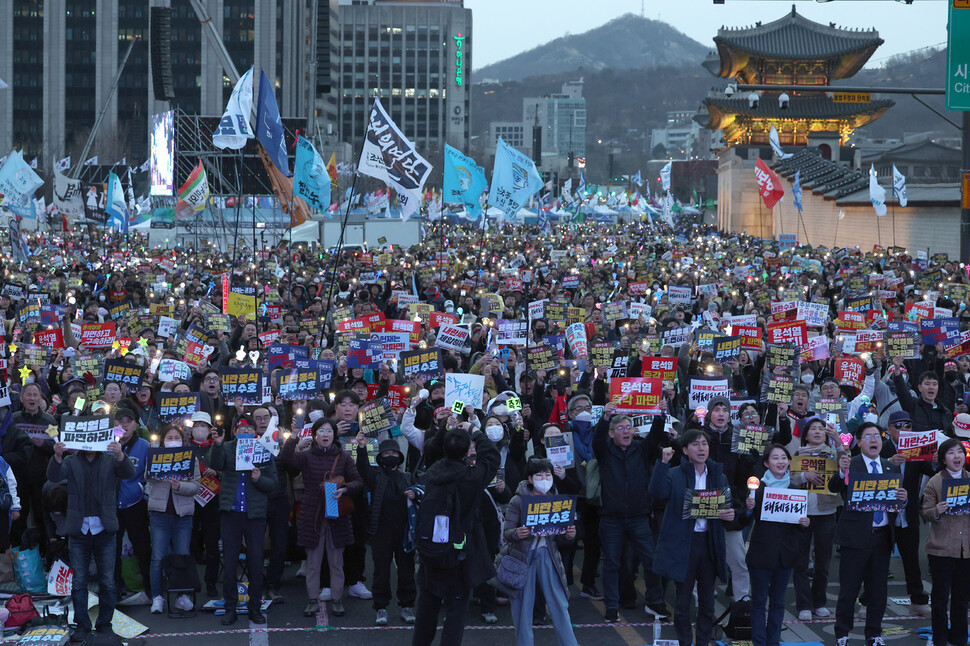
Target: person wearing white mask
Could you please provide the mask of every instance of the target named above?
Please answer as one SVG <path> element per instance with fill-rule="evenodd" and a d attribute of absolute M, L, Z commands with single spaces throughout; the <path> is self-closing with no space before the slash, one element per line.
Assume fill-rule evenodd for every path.
<path fill-rule="evenodd" d="M 524 584 L 512 598 L 512 616 L 516 631 L 516 642 L 518 646 L 533 646 L 532 622 L 533 608 L 537 587 L 541 588 L 560 646 L 578 646 L 571 623 L 568 610 L 568 586 L 564 567 L 556 545 L 575 541 L 576 526 L 569 526 L 563 534 L 554 536 L 535 536 L 529 527 L 524 526 L 525 517 L 524 510 L 531 496 L 558 495 L 553 483 L 553 465 L 548 459 L 531 458 L 526 467 L 527 479 L 520 484 L 506 511 L 503 531 L 506 544 L 502 551 L 503 558 L 513 558 L 528 566 Z"/>
<path fill-rule="evenodd" d="M 567 423 L 563 431 L 573 433 L 574 449 L 576 453 L 577 471 L 581 481 L 580 497 L 577 502 L 577 508 L 583 528 L 584 559 L 580 580 L 582 597 L 597 600 L 603 599 L 603 595 L 595 583 L 600 560 L 601 548 L 599 537 L 599 502 L 585 497 L 587 464 L 594 459 L 592 445 L 592 406 L 590 398 L 584 393 L 571 398 L 566 405 Z M 564 551 L 566 570 L 571 572 L 576 549 L 575 542 Z"/>
<path fill-rule="evenodd" d="M 196 460 L 190 460 L 191 469 L 189 477 L 155 478 L 146 474 L 146 479 L 152 552 L 150 568 L 151 588 L 154 594 L 151 610 L 152 614 L 161 614 L 164 610 L 164 599 L 162 595 L 162 560 L 170 553 L 189 555 L 195 505 L 194 496 L 199 491 L 200 475 Z M 159 430 L 164 449 L 180 448 L 185 444 L 182 430 L 177 425 L 169 425 Z M 178 609 L 184 611 L 192 610 L 193 605 L 189 597 L 183 594 L 178 597 L 175 604 Z"/>

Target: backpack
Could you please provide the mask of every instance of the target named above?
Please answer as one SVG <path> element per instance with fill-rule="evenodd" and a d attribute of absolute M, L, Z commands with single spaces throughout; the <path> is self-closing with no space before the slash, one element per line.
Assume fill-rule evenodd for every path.
<path fill-rule="evenodd" d="M 13 596 L 6 601 L 4 605 L 10 614 L 4 625 L 5 628 L 17 628 L 24 625 L 33 618 L 39 617 L 39 614 L 30 595 L 25 593 L 21 593 Z"/>
<path fill-rule="evenodd" d="M 735 640 L 748 640 L 752 639 L 751 608 L 750 600 L 746 597 L 739 600 L 734 601 L 715 623 L 719 623 L 726 615 L 728 618 L 728 623 L 723 628 L 724 635 Z"/>
<path fill-rule="evenodd" d="M 453 483 L 445 486 L 428 486 L 418 510 L 415 536 L 417 551 L 423 563 L 430 567 L 438 569 L 451 569 L 457 566 L 464 557 L 464 549 L 467 538 L 462 523 L 462 516 L 457 484 Z"/>

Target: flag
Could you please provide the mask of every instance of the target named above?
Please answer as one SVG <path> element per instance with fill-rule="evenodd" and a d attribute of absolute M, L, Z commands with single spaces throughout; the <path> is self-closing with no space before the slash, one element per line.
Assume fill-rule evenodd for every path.
<path fill-rule="evenodd" d="M 671 182 L 670 183 L 671 176 L 672 162 L 669 161 L 660 171 L 660 177 L 663 191 L 669 191 Z"/>
<path fill-rule="evenodd" d="M 795 175 L 792 188 L 793 202 L 800 214 L 803 210 L 802 201 L 802 190 L 800 186 L 800 170 L 798 170 Z"/>
<path fill-rule="evenodd" d="M 337 189 L 338 185 L 337 165 L 334 152 L 332 152 L 326 168 L 331 181 L 331 192 Z"/>
<path fill-rule="evenodd" d="M 54 173 L 53 192 L 53 204 L 57 210 L 63 214 L 78 217 L 84 217 L 85 213 L 84 205 L 82 194 L 81 181 L 76 179 L 70 179 L 56 169 Z"/>
<path fill-rule="evenodd" d="M 0 81 L 0 89 L 5 89 L 9 87 L 1 78 Z"/>
<path fill-rule="evenodd" d="M 178 192 L 178 199 L 175 209 L 176 219 L 183 220 L 205 209 L 209 196 L 209 188 L 205 171 L 201 161 L 194 169 Z"/>
<path fill-rule="evenodd" d="M 781 183 L 778 177 L 765 163 L 760 157 L 756 162 L 756 166 L 755 170 L 760 194 L 767 208 L 773 208 L 776 203 L 783 197 L 784 193 Z"/>
<path fill-rule="evenodd" d="M 376 97 L 371 110 L 358 167 L 361 173 L 383 181 L 396 191 L 401 208 L 401 218 L 405 221 L 419 209 L 424 185 L 432 170 L 432 165 L 419 154 L 413 145 L 390 118 Z"/>
<path fill-rule="evenodd" d="M 647 182 L 645 187 L 646 189 L 646 199 L 649 203 L 651 201 L 651 197 L 650 186 L 649 182 Z"/>
<path fill-rule="evenodd" d="M 30 167 L 23 159 L 22 151 L 13 151 L 7 156 L 6 160 L 0 168 L 0 195 L 4 195 L 4 205 L 25 208 L 32 199 L 34 192 L 43 185 L 43 181 Z"/>
<path fill-rule="evenodd" d="M 300 135 L 296 142 L 296 156 L 294 170 L 294 194 L 303 198 L 313 207 L 325 212 L 329 209 L 331 198 L 331 179 L 321 157 L 310 141 Z"/>
<path fill-rule="evenodd" d="M 29 247 L 20 226 L 20 221 L 17 217 L 10 220 L 10 237 L 13 257 L 16 262 L 23 263 L 27 262 L 31 254 Z"/>
<path fill-rule="evenodd" d="M 584 196 L 584 192 L 587 185 L 585 177 L 585 172 L 586 171 L 582 170 L 580 176 L 579 182 L 577 188 L 577 193 L 580 199 Z"/>
<path fill-rule="evenodd" d="M 56 165 L 56 170 L 61 172 L 66 171 L 71 167 L 71 157 L 70 155 L 58 161 Z"/>
<path fill-rule="evenodd" d="M 778 133 L 775 127 L 772 125 L 769 135 L 769 142 L 776 158 L 780 160 L 783 159 L 787 159 L 793 157 L 793 154 L 784 152 L 781 146 Z"/>
<path fill-rule="evenodd" d="M 838 214 L 838 220 L 843 220 L 845 216 L 844 210 L 841 210 L 841 208 Z"/>
<path fill-rule="evenodd" d="M 564 181 L 564 183 L 562 189 L 564 193 L 569 193 L 571 190 L 572 186 L 572 182 L 571 177 Z"/>
<path fill-rule="evenodd" d="M 144 172 L 149 172 L 151 163 L 151 158 L 147 158 L 144 163 L 139 166 L 137 172 L 141 173 Z"/>
<path fill-rule="evenodd" d="M 119 165 L 125 166 L 127 165 L 127 161 L 126 156 L 123 156 L 122 159 L 116 162 L 111 166 L 113 167 Z"/>
<path fill-rule="evenodd" d="M 110 172 L 108 177 L 107 188 L 107 195 L 105 209 L 108 226 L 116 226 L 122 233 L 128 233 L 129 211 L 124 190 L 119 177 L 114 172 Z"/>
<path fill-rule="evenodd" d="M 908 202 L 906 186 L 906 179 L 904 175 L 897 170 L 895 164 L 893 164 L 893 194 L 901 207 L 906 207 Z"/>
<path fill-rule="evenodd" d="M 284 137 L 284 133 L 278 106 L 275 96 L 273 87 L 265 73 L 261 70 L 257 111 L 257 136 L 273 163 L 285 176 L 290 177 L 294 174 L 290 172 Z"/>
<path fill-rule="evenodd" d="M 86 166 L 96 165 L 100 162 L 98 162 L 98 157 L 96 154 L 95 156 L 85 161 L 84 164 Z"/>
<path fill-rule="evenodd" d="M 252 67 L 240 77 L 235 86 L 228 102 L 222 119 L 213 134 L 213 145 L 218 148 L 238 150 L 244 147 L 249 139 L 253 138 L 252 130 L 249 123 L 249 117 L 251 113 L 253 97 L 252 84 L 252 75 L 253 69 Z"/>
<path fill-rule="evenodd" d="M 473 159 L 464 155 L 456 149 L 446 144 L 444 158 L 443 189 L 443 203 L 459 203 L 463 205 L 469 218 L 477 220 L 481 215 L 482 210 L 480 200 L 482 193 L 489 188 L 484 169 L 476 164 Z"/>
<path fill-rule="evenodd" d="M 877 216 L 884 216 L 888 213 L 885 202 L 886 194 L 885 189 L 878 184 L 877 176 L 873 165 L 871 165 L 869 175 L 869 190 L 870 200 L 873 206 Z"/>
<path fill-rule="evenodd" d="M 632 182 L 638 187 L 642 185 L 642 178 L 640 170 L 638 168 L 638 170 L 634 176 Z"/>
<path fill-rule="evenodd" d="M 35 171 L 38 167 L 38 158 L 34 157 L 29 164 L 30 168 L 35 169 Z"/>
<path fill-rule="evenodd" d="M 518 212 L 524 203 L 542 187 L 543 183 L 533 161 L 527 156 L 510 146 L 500 137 L 496 150 L 489 199 L 489 203 L 503 211 L 507 218 L 513 218 Z"/>

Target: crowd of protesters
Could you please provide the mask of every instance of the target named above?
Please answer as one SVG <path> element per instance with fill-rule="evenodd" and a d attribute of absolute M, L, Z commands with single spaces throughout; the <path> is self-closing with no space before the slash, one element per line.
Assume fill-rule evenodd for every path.
<path fill-rule="evenodd" d="M 17 546 L 33 531 L 49 566 L 57 558 L 73 567 L 74 642 L 88 637 L 87 585 L 96 562 L 100 603 L 96 631 L 108 631 L 115 601 L 140 593 L 154 614 L 166 611 L 165 557 L 192 555 L 208 597 L 225 601 L 221 624 L 232 625 L 241 611 L 259 625 L 286 580 L 305 576 L 306 618 L 343 617 L 347 597 L 371 601 L 377 626 L 398 620 L 413 625 L 413 645 L 431 644 L 443 615 L 442 644 L 459 644 L 475 597 L 484 623 L 513 622 L 518 645 L 533 644 L 532 624 L 552 622 L 559 644 L 576 644 L 568 605 L 579 596 L 604 602 L 606 622 L 670 620 L 681 646 L 713 640 L 718 579 L 735 601 L 749 601 L 753 643 L 779 645 L 788 587 L 793 584 L 799 620 L 834 618 L 839 646 L 859 621 L 869 645 L 881 645 L 891 552 L 898 546 L 912 613 L 931 617 L 935 644 L 966 644 L 970 586 L 970 514 L 947 495 L 950 479 L 966 479 L 970 369 L 970 269 L 940 256 L 914 257 L 904 249 L 782 249 L 778 243 L 694 226 L 685 232 L 648 224 L 492 228 L 429 224 L 423 244 L 406 250 L 390 243 L 356 254 L 313 247 L 218 251 L 212 247 L 147 250 L 145 240 L 29 234 L 29 262 L 4 264 L 1 298 L 7 391 L 0 400 L 0 466 L 12 498 L 0 547 Z M 859 477 L 894 475 L 889 507 L 853 504 Z M 161 450 L 192 449 L 189 467 L 169 476 L 154 467 Z M 105 419 L 113 434 L 97 449 L 83 448 L 75 430 Z M 795 495 L 799 511 L 785 522 L 770 513 L 780 496 Z M 452 384 L 451 375 L 481 375 L 484 385 L 469 399 L 466 379 Z M 838 603 L 828 607 L 829 573 L 838 558 Z M 933 587 L 925 591 L 919 558 L 925 548 Z M 192 611 L 192 597 L 180 593 L 169 610 Z M 549 522 L 549 505 L 566 510 L 564 523 Z M 416 370 L 400 355 L 419 351 L 423 364 Z M 255 372 L 258 388 L 239 388 Z"/>

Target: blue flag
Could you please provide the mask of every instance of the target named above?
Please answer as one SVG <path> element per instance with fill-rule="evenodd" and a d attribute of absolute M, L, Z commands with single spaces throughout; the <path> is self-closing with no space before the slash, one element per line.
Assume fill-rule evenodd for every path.
<path fill-rule="evenodd" d="M 43 181 L 23 159 L 22 151 L 12 151 L 6 158 L 5 162 L 0 165 L 0 194 L 4 195 L 5 204 L 13 209 L 18 209 L 22 212 L 28 211 L 33 212 L 33 193 L 43 185 Z"/>
<path fill-rule="evenodd" d="M 28 244 L 22 232 L 19 219 L 17 218 L 12 218 L 9 223 L 12 254 L 16 262 L 23 263 L 27 262 L 29 257 L 32 255 Z"/>
<path fill-rule="evenodd" d="M 456 149 L 446 144 L 444 158 L 443 189 L 443 203 L 462 203 L 469 218 L 476 220 L 481 216 L 482 211 L 480 201 L 481 195 L 488 187 L 484 169 L 477 165 L 473 159 L 464 155 Z"/>
<path fill-rule="evenodd" d="M 528 199 L 543 187 L 543 182 L 531 158 L 508 145 L 500 136 L 496 150 L 489 203 L 503 211 L 507 218 L 514 217 Z"/>
<path fill-rule="evenodd" d="M 285 145 L 283 128 L 279 111 L 272 85 L 263 71 L 261 70 L 258 99 L 256 135 L 276 167 L 287 177 L 293 176 L 289 168 Z"/>
<path fill-rule="evenodd" d="M 577 193 L 580 199 L 584 198 L 583 192 L 587 186 L 585 176 L 585 170 L 582 170 L 577 188 Z"/>
<path fill-rule="evenodd" d="M 294 173 L 294 190 L 295 194 L 305 199 L 311 206 L 324 212 L 329 210 L 331 199 L 331 181 L 324 162 L 314 147 L 308 140 L 301 136 L 297 139 Z"/>
<path fill-rule="evenodd" d="M 124 190 L 119 177 L 114 172 L 109 173 L 108 182 L 107 195 L 105 205 L 105 212 L 108 226 L 116 226 L 122 233 L 128 233 L 129 214 Z"/>
<path fill-rule="evenodd" d="M 800 186 L 800 170 L 796 172 L 792 188 L 792 193 L 795 206 L 800 213 L 803 211 L 802 202 L 802 190 Z"/>
<path fill-rule="evenodd" d="M 638 187 L 642 185 L 642 178 L 640 170 L 638 170 L 636 174 L 634 176 L 632 181 Z"/>

